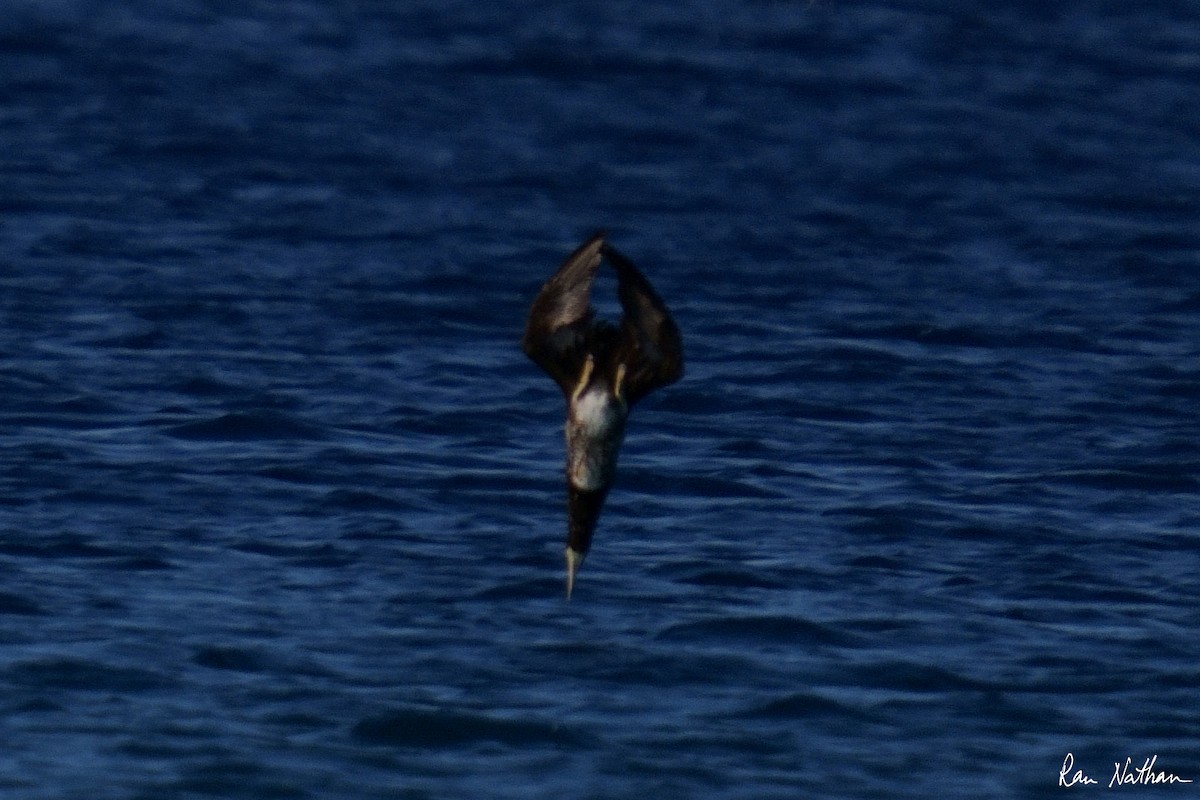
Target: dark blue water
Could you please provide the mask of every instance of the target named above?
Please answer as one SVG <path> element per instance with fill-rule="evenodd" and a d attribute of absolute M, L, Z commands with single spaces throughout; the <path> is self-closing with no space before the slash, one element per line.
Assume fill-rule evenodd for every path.
<path fill-rule="evenodd" d="M 1200 421 L 1200 13 L 1194 3 L 756 2 L 613 3 L 17 2 L 0 14 L 0 782 L 6 799 L 1054 797 L 1066 753 L 1105 790 L 1117 761 L 1158 756 L 1156 769 L 1200 781 Z M 688 355 L 688 376 L 635 409 L 615 488 L 572 602 L 563 602 L 562 399 L 517 347 L 529 300 L 566 253 L 600 225 L 646 272 L 678 315 Z M 1185 798 L 1196 791 L 1183 785 L 1126 792 Z"/>

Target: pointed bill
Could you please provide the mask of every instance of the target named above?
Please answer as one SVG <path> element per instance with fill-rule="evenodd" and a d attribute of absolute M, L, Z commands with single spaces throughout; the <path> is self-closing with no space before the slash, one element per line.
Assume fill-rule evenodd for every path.
<path fill-rule="evenodd" d="M 566 571 L 566 596 L 568 601 L 571 599 L 576 573 L 579 567 L 583 562 L 584 558 L 584 554 L 580 553 L 569 547 L 565 549 Z"/>

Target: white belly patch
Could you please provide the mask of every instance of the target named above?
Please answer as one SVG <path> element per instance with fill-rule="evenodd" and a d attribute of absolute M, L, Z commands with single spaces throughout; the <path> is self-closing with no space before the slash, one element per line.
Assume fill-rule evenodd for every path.
<path fill-rule="evenodd" d="M 580 395 L 572 405 L 566 432 L 568 456 L 567 467 L 569 480 L 576 488 L 588 491 L 598 490 L 611 481 L 615 472 L 617 456 L 623 438 L 626 410 L 622 403 L 603 390 L 596 390 Z"/>
<path fill-rule="evenodd" d="M 572 416 L 586 434 L 593 437 L 600 437 L 605 435 L 615 427 L 623 423 L 623 414 L 618 402 L 604 390 L 587 392 L 579 397 L 574 406 Z"/>

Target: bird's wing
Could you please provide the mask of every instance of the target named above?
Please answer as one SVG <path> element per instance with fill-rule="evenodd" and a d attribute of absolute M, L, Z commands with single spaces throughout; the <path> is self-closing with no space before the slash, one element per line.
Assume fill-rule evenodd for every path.
<path fill-rule="evenodd" d="M 664 303 L 634 264 L 610 245 L 602 245 L 602 251 L 616 271 L 618 279 L 618 296 L 624 312 L 621 323 L 621 355 L 626 367 L 624 391 L 630 406 L 655 389 L 675 382 L 683 375 L 683 353 L 679 330 Z"/>
<path fill-rule="evenodd" d="M 594 314 L 590 306 L 591 289 L 602 259 L 601 252 L 604 245 L 604 233 L 597 233 L 572 253 L 553 276 L 543 285 L 531 307 L 522 344 L 523 351 L 554 379 L 565 393 L 569 394 L 577 380 L 586 356 L 586 345 Z"/>

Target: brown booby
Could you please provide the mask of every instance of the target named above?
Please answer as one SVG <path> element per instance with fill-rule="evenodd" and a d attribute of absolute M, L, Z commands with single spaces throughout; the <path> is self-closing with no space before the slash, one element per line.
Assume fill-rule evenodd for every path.
<path fill-rule="evenodd" d="M 566 424 L 568 523 L 566 558 L 566 592 L 569 600 L 577 571 L 589 549 L 601 509 L 612 483 L 629 410 L 650 392 L 679 380 L 684 370 L 680 332 L 663 302 L 635 265 L 606 242 L 603 233 L 597 233 L 573 252 L 540 290 L 531 307 L 522 345 L 524 352 L 556 381 L 568 403 Z M 607 261 L 616 273 L 622 316 L 618 326 L 596 318 L 590 302 L 593 281 L 603 261 Z"/>

